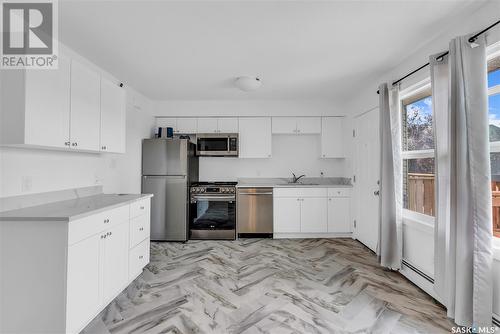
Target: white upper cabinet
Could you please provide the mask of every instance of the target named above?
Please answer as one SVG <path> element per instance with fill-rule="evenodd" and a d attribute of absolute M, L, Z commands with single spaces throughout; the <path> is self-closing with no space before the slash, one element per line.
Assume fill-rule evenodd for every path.
<path fill-rule="evenodd" d="M 229 117 L 225 118 L 219 118 L 217 119 L 218 127 L 218 132 L 223 133 L 238 133 L 239 129 L 238 124 L 238 118 L 234 117 L 230 118 Z"/>
<path fill-rule="evenodd" d="M 295 117 L 273 117 L 272 120 L 272 133 L 275 134 L 296 134 L 297 132 L 297 122 Z"/>
<path fill-rule="evenodd" d="M 99 151 L 100 133 L 100 77 L 98 73 L 94 71 L 74 60 L 73 59 L 71 67 L 71 104 L 70 133 L 71 147 L 77 149 Z"/>
<path fill-rule="evenodd" d="M 124 153 L 125 151 L 126 140 L 125 136 L 126 120 L 126 97 L 125 90 L 116 83 L 104 78 L 101 78 L 101 90 L 100 99 L 101 117 L 100 140 L 100 147 L 101 151 L 119 153 Z"/>
<path fill-rule="evenodd" d="M 323 117 L 321 123 L 322 130 L 321 133 L 321 158 L 345 158 L 345 153 L 343 147 L 343 117 Z"/>
<path fill-rule="evenodd" d="M 217 118 L 213 118 L 207 117 L 205 118 L 198 118 L 198 124 L 197 133 L 217 133 L 218 131 L 218 125 Z"/>
<path fill-rule="evenodd" d="M 0 144 L 8 146 L 32 146 L 57 149 L 83 150 L 89 152 L 98 152 L 102 151 L 125 152 L 126 110 L 125 90 L 103 78 L 101 88 L 101 75 L 89 67 L 62 54 L 59 57 L 59 68 L 54 70 L 20 70 L 4 71 L 0 77 L 1 107 Z"/>
<path fill-rule="evenodd" d="M 321 133 L 321 117 L 273 117 L 272 122 L 272 134 L 317 134 Z"/>
<path fill-rule="evenodd" d="M 272 154 L 272 142 L 271 117 L 244 117 L 239 119 L 239 158 L 270 158 Z"/>
<path fill-rule="evenodd" d="M 298 117 L 296 118 L 297 122 L 297 133 L 300 134 L 320 134 L 321 132 L 321 118 L 319 117 Z"/>
<path fill-rule="evenodd" d="M 156 120 L 158 128 L 159 127 L 165 128 L 167 127 L 171 127 L 175 132 L 177 128 L 177 118 L 171 117 L 160 117 Z"/>
<path fill-rule="evenodd" d="M 25 95 L 26 99 L 25 128 L 25 143 L 34 145 L 58 147 L 68 147 L 70 135 L 69 131 L 70 113 L 70 67 L 71 61 L 62 55 L 59 59 L 59 68 L 55 70 L 34 70 L 26 71 L 26 80 Z"/>
<path fill-rule="evenodd" d="M 202 118 L 198 118 L 198 124 L 197 133 L 238 133 L 238 118 L 234 117 L 221 118 L 207 117 Z"/>
<path fill-rule="evenodd" d="M 185 134 L 193 134 L 197 132 L 197 119 L 195 118 L 177 118 L 176 128 L 174 128 L 174 132 L 176 133 Z"/>

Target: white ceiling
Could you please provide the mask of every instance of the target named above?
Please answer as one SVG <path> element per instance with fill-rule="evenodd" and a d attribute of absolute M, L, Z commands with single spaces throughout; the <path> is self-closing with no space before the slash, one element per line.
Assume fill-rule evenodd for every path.
<path fill-rule="evenodd" d="M 359 84 L 392 68 L 442 31 L 450 21 L 476 5 L 470 1 L 444 1 L 267 1 L 182 1 L 59 1 L 60 37 L 63 42 L 125 82 L 153 99 L 335 99 L 343 97 Z M 257 92 L 245 93 L 234 88 L 233 81 L 239 75 L 253 75 L 261 77 L 264 85 Z"/>

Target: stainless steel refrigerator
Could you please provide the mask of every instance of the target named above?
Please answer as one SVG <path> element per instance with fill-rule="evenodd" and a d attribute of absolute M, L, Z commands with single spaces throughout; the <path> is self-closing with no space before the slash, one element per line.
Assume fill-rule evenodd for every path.
<path fill-rule="evenodd" d="M 187 139 L 144 139 L 142 145 L 142 193 L 154 193 L 151 204 L 151 240 L 162 241 L 184 241 L 188 240 L 189 212 L 189 188 L 191 183 L 198 181 L 198 159 L 196 155 L 196 146 Z"/>

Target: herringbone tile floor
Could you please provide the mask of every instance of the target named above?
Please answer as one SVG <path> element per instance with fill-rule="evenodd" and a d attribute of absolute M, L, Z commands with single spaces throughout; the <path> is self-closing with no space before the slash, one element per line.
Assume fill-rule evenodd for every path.
<path fill-rule="evenodd" d="M 138 333 L 364 333 L 432 333 L 449 332 L 452 325 L 446 318 L 445 310 L 424 293 L 398 273 L 385 270 L 377 265 L 376 256 L 359 242 L 349 239 L 310 239 L 296 240 L 244 239 L 236 241 L 190 241 L 186 243 L 152 243 L 151 262 L 143 274 L 107 308 L 107 310 L 83 332 Z"/>

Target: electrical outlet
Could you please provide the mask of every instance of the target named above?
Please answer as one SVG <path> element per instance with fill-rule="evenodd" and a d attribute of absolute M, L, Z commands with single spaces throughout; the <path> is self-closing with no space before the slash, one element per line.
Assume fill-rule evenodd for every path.
<path fill-rule="evenodd" d="M 28 192 L 32 190 L 32 177 L 30 176 L 22 176 L 22 181 L 21 188 L 22 192 Z"/>

